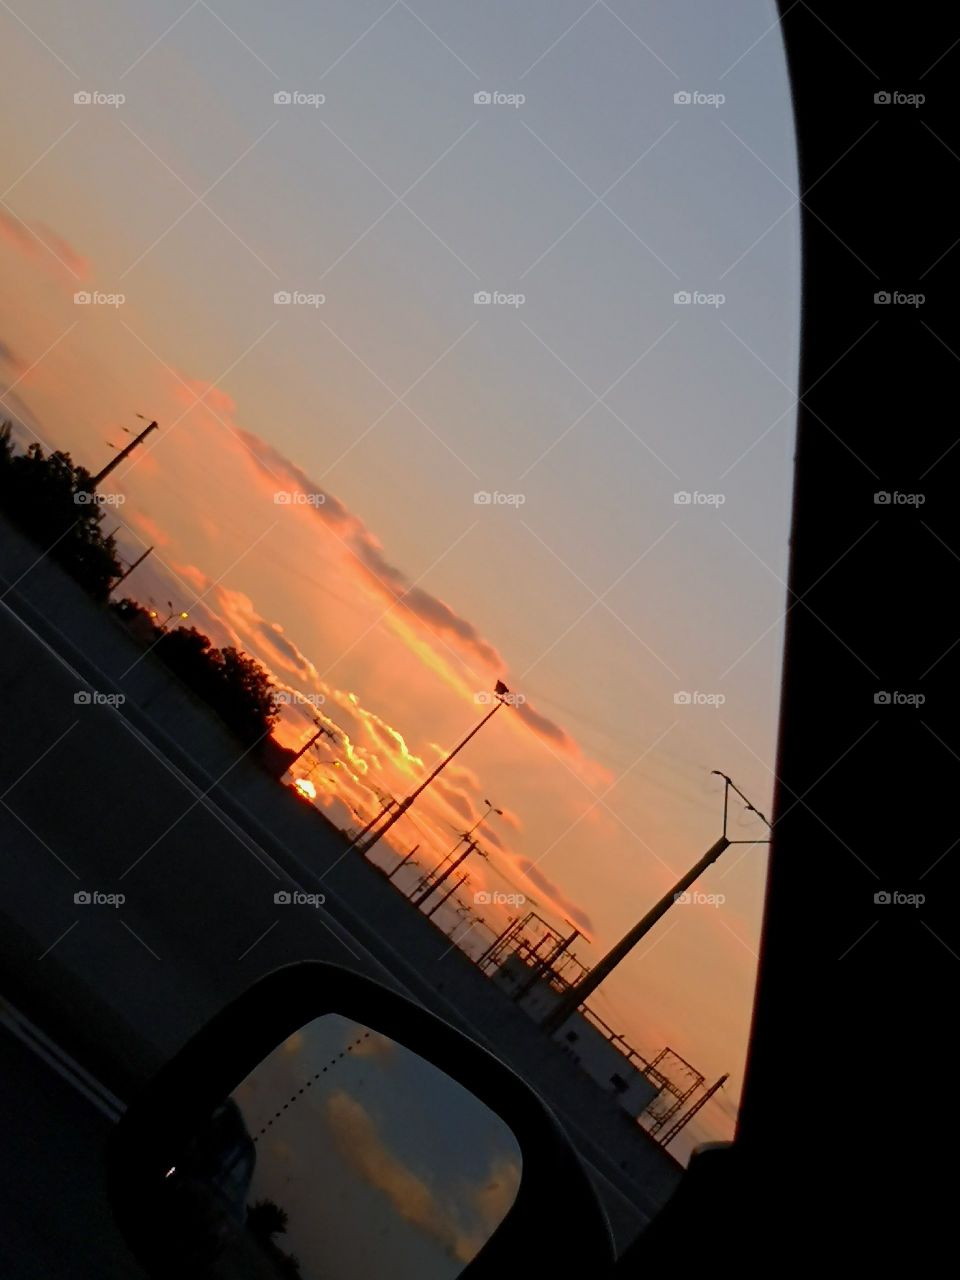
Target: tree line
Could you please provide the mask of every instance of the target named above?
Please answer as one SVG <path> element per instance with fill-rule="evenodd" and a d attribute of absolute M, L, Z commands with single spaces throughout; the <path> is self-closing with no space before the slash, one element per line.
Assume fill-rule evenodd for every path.
<path fill-rule="evenodd" d="M 113 536 L 103 532 L 104 507 L 96 498 L 89 471 L 73 463 L 69 453 L 56 451 L 46 454 L 39 443 L 31 443 L 24 453 L 15 452 L 10 421 L 0 426 L 0 508 L 9 520 L 57 562 L 98 602 L 107 603 L 111 590 L 123 573 Z M 195 627 L 169 629 L 157 624 L 155 614 L 128 597 L 110 606 L 147 649 L 212 709 L 245 746 L 267 736 L 279 718 L 279 706 L 269 673 L 255 658 L 234 647 L 219 648 Z"/>

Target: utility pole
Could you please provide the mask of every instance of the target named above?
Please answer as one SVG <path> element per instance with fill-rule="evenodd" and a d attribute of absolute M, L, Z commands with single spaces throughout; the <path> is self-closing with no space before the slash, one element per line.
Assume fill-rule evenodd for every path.
<path fill-rule="evenodd" d="M 421 845 L 417 842 L 387 877 L 387 879 L 393 879 L 397 872 L 412 859 L 414 855 Z"/>
<path fill-rule="evenodd" d="M 130 574 L 137 567 L 154 551 L 154 546 L 149 546 L 145 552 L 129 565 L 127 569 L 115 580 L 110 589 L 111 592 L 116 589 L 122 581 L 124 581 Z"/>
<path fill-rule="evenodd" d="M 357 847 L 359 852 L 366 854 L 366 847 L 360 848 L 360 842 L 384 816 L 391 812 L 400 802 L 392 798 L 383 804 L 378 812 L 360 831 L 351 841 L 347 849 Z"/>
<path fill-rule="evenodd" d="M 316 732 L 296 753 L 290 761 L 287 767 L 287 771 L 318 741 L 321 736 L 326 735 L 335 741 L 335 736 L 330 729 L 321 724 L 317 726 Z"/>
<path fill-rule="evenodd" d="M 674 904 L 680 894 L 684 893 L 712 863 L 716 861 L 729 846 L 730 841 L 722 835 L 707 851 L 610 951 L 582 978 L 567 990 L 540 1024 L 550 1033 L 557 1031 L 593 993 L 617 966 L 651 930 Z"/>
<path fill-rule="evenodd" d="M 88 490 L 93 492 L 112 471 L 136 449 L 152 431 L 158 428 L 158 423 L 154 420 L 142 431 L 124 448 L 99 472 L 90 479 Z"/>
<path fill-rule="evenodd" d="M 418 907 L 438 889 L 458 868 L 477 847 L 476 842 L 471 839 L 466 849 L 433 884 L 411 898 L 411 902 Z"/>
<path fill-rule="evenodd" d="M 469 875 L 465 873 L 459 880 L 454 883 L 451 887 L 426 914 L 426 918 L 432 917 L 439 908 L 469 879 Z"/>
<path fill-rule="evenodd" d="M 477 830 L 491 813 L 495 813 L 502 817 L 503 811 L 493 805 L 490 801 L 485 799 L 484 802 L 487 806 L 486 811 L 476 820 L 472 826 L 461 834 L 458 840 L 436 868 L 425 873 L 418 888 L 422 888 L 445 868 L 451 858 L 462 843 L 470 838 L 473 832 Z"/>
<path fill-rule="evenodd" d="M 728 1073 L 720 1077 L 683 1116 L 682 1115 L 659 1141 L 661 1146 L 666 1147 L 699 1111 L 723 1086 L 729 1078 Z"/>
<path fill-rule="evenodd" d="M 543 974 L 551 971 L 556 962 L 570 947 L 580 935 L 580 929 L 574 928 L 572 933 L 566 938 L 560 938 L 550 954 L 536 962 L 528 978 L 522 983 L 513 996 L 514 1002 L 519 1002 L 532 989 Z"/>
<path fill-rule="evenodd" d="M 520 931 L 523 921 L 519 916 L 509 922 L 505 928 L 496 936 L 486 949 L 476 961 L 478 967 L 482 967 L 496 949 L 507 942 L 513 934 Z"/>
<path fill-rule="evenodd" d="M 769 823 L 724 773 L 712 771 L 724 779 L 723 834 L 707 851 L 609 952 L 588 972 L 562 995 L 559 1001 L 540 1023 L 549 1034 L 556 1032 L 602 983 L 619 963 L 625 958 L 710 865 L 716 861 L 731 844 L 756 844 L 770 841 L 730 840 L 727 835 L 728 797 L 731 789 L 743 799 L 748 809 L 758 814 L 770 828 Z"/>
<path fill-rule="evenodd" d="M 506 701 L 510 691 L 502 681 L 497 681 L 493 696 L 496 704 L 485 714 L 477 725 L 445 756 L 424 781 L 417 786 L 409 795 L 399 802 L 394 802 L 397 806 L 379 830 L 372 830 L 391 806 L 388 806 L 358 834 L 347 848 L 357 846 L 365 856 L 370 850 L 405 813 L 442 771 L 493 716 L 499 711 Z M 361 846 L 360 842 L 367 833 L 372 831 L 369 837 Z"/>

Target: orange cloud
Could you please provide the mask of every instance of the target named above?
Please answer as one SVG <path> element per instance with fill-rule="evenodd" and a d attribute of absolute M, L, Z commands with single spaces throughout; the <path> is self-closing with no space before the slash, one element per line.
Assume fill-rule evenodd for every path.
<path fill-rule="evenodd" d="M 0 239 L 10 245 L 22 255 L 33 260 L 41 259 L 48 263 L 55 260 L 79 281 L 86 279 L 89 273 L 89 262 L 65 240 L 41 223 L 29 224 L 8 211 L 0 210 Z"/>
<path fill-rule="evenodd" d="M 409 578 L 386 559 L 380 542 L 367 526 L 338 499 L 309 478 L 305 472 L 276 449 L 252 433 L 238 428 L 236 434 L 248 447 L 252 463 L 275 483 L 274 492 L 282 491 L 282 485 L 289 485 L 295 493 L 312 500 L 301 507 L 333 530 L 352 554 L 359 578 L 375 593 L 401 609 L 402 616 L 411 618 L 432 637 L 447 642 L 468 660 L 478 660 L 491 674 L 505 672 L 506 664 L 495 646 L 482 635 L 476 627 L 444 601 L 410 582 Z M 576 741 L 562 727 L 540 712 L 527 700 L 516 707 L 520 720 L 537 735 L 567 754 L 579 755 Z M 228 397 L 224 412 L 233 407 Z"/>
<path fill-rule="evenodd" d="M 201 596 L 210 587 L 210 581 L 206 574 L 198 567 L 192 564 L 174 564 L 170 567 Z M 150 521 L 146 521 L 155 532 L 151 536 L 162 535 L 162 531 Z"/>
<path fill-rule="evenodd" d="M 520 1184 L 520 1167 L 513 1161 L 499 1157 L 479 1186 L 464 1187 L 466 1201 L 481 1220 L 472 1230 L 464 1225 L 452 1204 L 444 1203 L 436 1192 L 387 1147 L 369 1113 L 360 1102 L 344 1091 L 338 1091 L 327 1097 L 325 1109 L 326 1119 L 340 1154 L 365 1182 L 385 1196 L 398 1214 L 412 1226 L 440 1244 L 451 1257 L 465 1265 L 477 1254 L 514 1201 Z"/>
<path fill-rule="evenodd" d="M 380 542 L 367 526 L 338 499 L 308 477 L 305 472 L 276 449 L 251 432 L 237 428 L 237 435 L 247 444 L 253 464 L 276 483 L 275 492 L 282 492 L 284 484 L 303 498 L 312 500 L 303 507 L 338 534 L 355 558 L 358 576 L 380 597 L 399 605 L 435 635 L 449 641 L 467 657 L 477 659 L 490 671 L 499 673 L 505 665 L 496 648 L 482 636 L 476 627 L 444 601 L 412 583 L 406 575 L 386 559 Z"/>
<path fill-rule="evenodd" d="M 133 511 L 128 518 L 128 522 L 146 535 L 152 545 L 163 547 L 169 546 L 171 542 L 170 536 L 150 517 L 142 511 Z M 187 569 L 203 577 L 200 571 L 193 566 L 185 566 L 176 570 L 182 577 L 187 578 Z"/>

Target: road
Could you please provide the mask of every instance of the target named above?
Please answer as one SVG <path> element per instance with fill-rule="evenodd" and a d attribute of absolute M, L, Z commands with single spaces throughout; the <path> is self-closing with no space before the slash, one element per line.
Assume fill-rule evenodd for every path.
<path fill-rule="evenodd" d="M 69 583 L 50 575 L 29 599 L 22 593 L 48 566 L 40 564 L 23 577 L 4 568 L 8 588 L 0 596 L 0 690 L 5 712 L 0 728 L 0 958 L 7 971 L 0 994 L 14 1000 L 122 1097 L 157 1069 L 200 1025 L 259 976 L 285 963 L 310 957 L 348 965 L 412 997 L 484 1042 L 535 1085 L 560 1115 L 594 1176 L 621 1244 L 627 1243 L 674 1186 L 681 1170 L 584 1077 L 449 941 L 418 914 L 361 858 L 343 855 L 343 837 L 226 744 L 226 764 L 209 714 L 192 707 L 104 616 Z M 298 887 L 327 893 L 326 909 L 275 904 L 276 891 Z M 128 697 L 123 707 L 75 703 L 77 689 L 111 690 L 121 678 Z M 77 893 L 124 894 L 120 906 L 77 901 Z"/>
<path fill-rule="evenodd" d="M 95 1104 L 10 1032 L 6 1026 L 0 1026 L 0 1132 L 4 1155 L 0 1167 L 0 1271 L 7 1280 L 144 1280 L 144 1274 L 130 1257 L 114 1226 L 103 1188 L 101 1153 L 112 1122 Z"/>

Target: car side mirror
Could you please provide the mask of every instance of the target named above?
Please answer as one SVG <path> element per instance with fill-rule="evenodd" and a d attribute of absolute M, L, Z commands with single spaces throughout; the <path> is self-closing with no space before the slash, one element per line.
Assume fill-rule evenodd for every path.
<path fill-rule="evenodd" d="M 405 1280 L 471 1280 L 530 1272 L 602 1276 L 613 1263 L 612 1237 L 599 1201 L 569 1140 L 538 1095 L 490 1052 L 420 1006 L 355 973 L 332 965 L 308 961 L 270 973 L 213 1019 L 167 1064 L 126 1112 L 107 1145 L 107 1179 L 112 1208 L 125 1239 L 147 1274 L 161 1280 L 280 1277 L 308 1280 Z"/>

